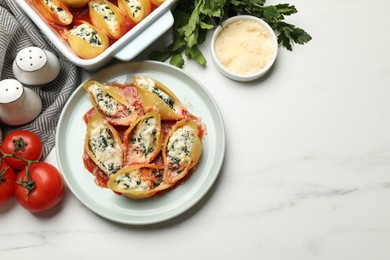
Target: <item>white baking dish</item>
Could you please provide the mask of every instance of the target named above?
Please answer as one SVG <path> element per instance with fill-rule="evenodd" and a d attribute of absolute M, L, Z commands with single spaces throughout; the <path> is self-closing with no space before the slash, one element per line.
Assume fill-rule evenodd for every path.
<path fill-rule="evenodd" d="M 132 59 L 154 41 L 170 28 L 172 27 L 174 20 L 170 9 L 177 0 L 167 0 L 128 32 L 98 56 L 92 59 L 83 59 L 76 55 L 68 44 L 56 31 L 52 29 L 40 15 L 24 0 L 14 0 L 25 13 L 52 42 L 65 57 L 78 66 L 90 70 L 96 70 L 111 59 L 116 58 L 122 61 L 128 61 Z"/>

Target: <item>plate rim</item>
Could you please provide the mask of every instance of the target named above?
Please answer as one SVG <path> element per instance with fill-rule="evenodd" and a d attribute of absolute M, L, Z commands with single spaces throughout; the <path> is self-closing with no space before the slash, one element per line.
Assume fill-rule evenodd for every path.
<path fill-rule="evenodd" d="M 225 156 L 226 143 L 225 130 L 222 115 L 218 106 L 214 98 L 206 87 L 197 79 L 188 73 L 178 68 L 166 63 L 155 61 L 143 61 L 121 62 L 104 68 L 96 72 L 79 84 L 69 98 L 61 111 L 56 130 L 56 157 L 60 171 L 68 187 L 76 198 L 86 207 L 93 212 L 101 217 L 117 223 L 132 225 L 147 225 L 160 223 L 174 218 L 184 213 L 201 201 L 213 186 L 221 171 Z M 59 144 L 63 121 L 72 102 L 78 96 L 83 97 L 82 88 L 83 83 L 89 80 L 101 77 L 103 77 L 107 72 L 115 70 L 116 68 L 123 69 L 122 67 L 133 67 L 138 68 L 132 73 L 142 73 L 142 67 L 144 66 L 149 67 L 164 69 L 172 70 L 188 78 L 196 83 L 197 87 L 206 94 L 213 108 L 217 112 L 216 115 L 218 119 L 216 123 L 219 127 L 221 131 L 219 139 L 222 141 L 218 149 L 220 152 L 219 160 L 215 164 L 216 173 L 207 181 L 202 183 L 201 188 L 198 189 L 197 196 L 192 196 L 186 201 L 187 203 L 178 210 L 174 210 L 170 215 L 166 216 L 165 212 L 163 215 L 156 214 L 154 218 L 150 220 L 137 220 L 124 220 L 101 212 L 88 203 L 88 200 L 82 197 L 79 193 L 72 185 L 67 178 L 60 159 L 61 157 Z M 141 71 L 137 70 L 141 67 Z M 121 75 L 126 75 L 122 73 Z"/>

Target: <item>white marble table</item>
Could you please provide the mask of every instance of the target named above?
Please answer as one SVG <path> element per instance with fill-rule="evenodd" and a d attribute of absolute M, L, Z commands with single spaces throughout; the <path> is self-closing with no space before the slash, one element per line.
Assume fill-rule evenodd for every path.
<path fill-rule="evenodd" d="M 224 165 L 213 188 L 199 204 L 181 216 L 165 223 L 149 226 L 132 226 L 117 224 L 100 217 L 83 206 L 68 189 L 60 206 L 44 214 L 34 215 L 19 207 L 15 200 L 0 210 L 0 259 L 151 259 L 156 256 L 160 259 L 329 259 L 380 260 L 390 259 L 390 50 L 389 16 L 390 2 L 384 0 L 368 1 L 335 0 L 321 1 L 290 0 L 285 2 L 294 3 L 300 12 L 287 20 L 311 32 L 313 39 L 307 46 L 296 46 L 292 53 L 282 49 L 273 70 L 264 79 L 245 84 L 232 81 L 218 73 L 212 62 L 207 42 L 202 49 L 209 62 L 206 69 L 187 61 L 184 70 L 199 79 L 215 97 L 225 121 L 227 148 Z M 54 151 L 47 160 L 56 164 Z M 144 52 L 138 59 L 146 57 Z M 275 4 L 281 1 L 268 1 Z"/>

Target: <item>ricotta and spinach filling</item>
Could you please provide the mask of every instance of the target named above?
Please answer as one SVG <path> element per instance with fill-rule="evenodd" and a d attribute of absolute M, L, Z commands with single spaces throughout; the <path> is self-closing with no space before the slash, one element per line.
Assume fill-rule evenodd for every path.
<path fill-rule="evenodd" d="M 70 20 L 70 16 L 69 16 L 68 12 L 67 12 L 62 8 L 54 3 L 53 1 L 49 0 L 45 0 L 45 4 L 50 8 L 50 10 L 56 13 L 58 17 L 61 21 L 66 23 L 67 22 Z"/>
<path fill-rule="evenodd" d="M 155 188 L 159 186 L 163 181 L 163 170 L 155 169 L 150 169 L 140 170 L 136 169 L 119 175 L 115 180 L 115 184 L 118 189 L 125 190 L 138 190 L 143 191 Z"/>
<path fill-rule="evenodd" d="M 125 0 L 130 10 L 133 17 L 136 17 L 140 15 L 141 14 L 140 10 L 141 12 L 142 5 L 140 0 Z"/>
<path fill-rule="evenodd" d="M 167 147 L 167 157 L 170 170 L 176 170 L 179 174 L 183 171 L 190 162 L 190 156 L 193 149 L 194 144 L 195 140 L 195 133 L 194 129 L 188 126 L 183 126 L 175 131 L 173 135 L 169 139 Z"/>
<path fill-rule="evenodd" d="M 168 94 L 164 92 L 155 85 L 155 81 L 152 78 L 148 77 L 141 77 L 137 79 L 137 84 L 138 82 L 139 86 L 155 94 L 162 100 L 172 109 L 177 113 L 180 113 L 180 111 L 178 107 L 176 106 L 174 101 Z"/>
<path fill-rule="evenodd" d="M 111 31 L 116 31 L 118 28 L 118 20 L 113 10 L 108 5 L 103 2 L 97 2 L 99 3 L 94 3 L 93 2 L 92 7 L 95 11 L 97 13 L 104 19 L 108 26 Z"/>
<path fill-rule="evenodd" d="M 122 154 L 122 150 L 119 144 L 115 142 L 114 138 L 110 135 L 110 131 L 104 124 L 99 122 L 100 123 L 95 123 L 90 131 L 89 144 L 91 150 L 95 156 L 95 157 L 107 171 L 108 176 L 114 174 L 122 167 L 123 163 Z"/>
<path fill-rule="evenodd" d="M 90 26 L 86 24 L 83 23 L 68 32 L 70 33 L 70 34 L 78 37 L 88 42 L 91 46 L 96 47 L 100 47 L 102 46 L 102 42 L 100 36 L 99 36 L 97 31 L 95 30 Z"/>
<path fill-rule="evenodd" d="M 100 110 L 102 112 L 108 116 L 113 117 L 117 117 L 126 116 L 130 114 L 130 108 L 128 108 L 124 105 L 117 102 L 110 94 L 105 91 L 101 87 L 96 84 L 92 84 L 92 85 L 88 87 L 89 92 L 92 94 L 98 107 Z"/>
<path fill-rule="evenodd" d="M 133 157 L 143 158 L 147 158 L 155 151 L 157 144 L 157 137 L 160 133 L 157 123 L 157 119 L 154 117 L 149 117 L 138 124 L 132 136 L 131 141 L 131 149 L 134 153 Z"/>
<path fill-rule="evenodd" d="M 126 173 L 124 173 L 118 176 L 115 181 L 115 184 L 118 189 L 125 190 L 145 190 L 149 189 L 148 185 L 143 181 L 141 180 L 137 170 L 133 170 L 133 171 Z"/>

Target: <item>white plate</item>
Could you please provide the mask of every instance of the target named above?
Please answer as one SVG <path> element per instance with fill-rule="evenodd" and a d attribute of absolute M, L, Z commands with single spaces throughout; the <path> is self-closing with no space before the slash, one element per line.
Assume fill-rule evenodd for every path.
<path fill-rule="evenodd" d="M 80 85 L 71 96 L 63 110 L 58 123 L 56 139 L 56 151 L 60 169 L 68 186 L 73 193 L 84 205 L 97 214 L 112 221 L 128 224 L 139 225 L 158 223 L 172 218 L 184 212 L 197 203 L 207 192 L 211 187 L 216 179 L 223 163 L 225 148 L 225 135 L 222 118 L 216 103 L 210 94 L 199 81 L 177 68 L 160 62 L 146 61 L 122 64 L 118 64 L 102 70 L 91 78 L 102 82 L 115 81 L 122 83 L 130 81 L 135 74 L 144 74 L 152 77 L 169 87 L 178 97 L 191 113 L 201 118 L 207 127 L 207 134 L 203 141 L 203 152 L 199 164 L 191 177 L 183 184 L 161 196 L 157 196 L 148 200 L 136 201 L 114 194 L 111 190 L 101 188 L 94 183 L 94 176 L 85 169 L 82 158 L 86 127 L 82 117 L 92 106 L 86 93 Z"/>

